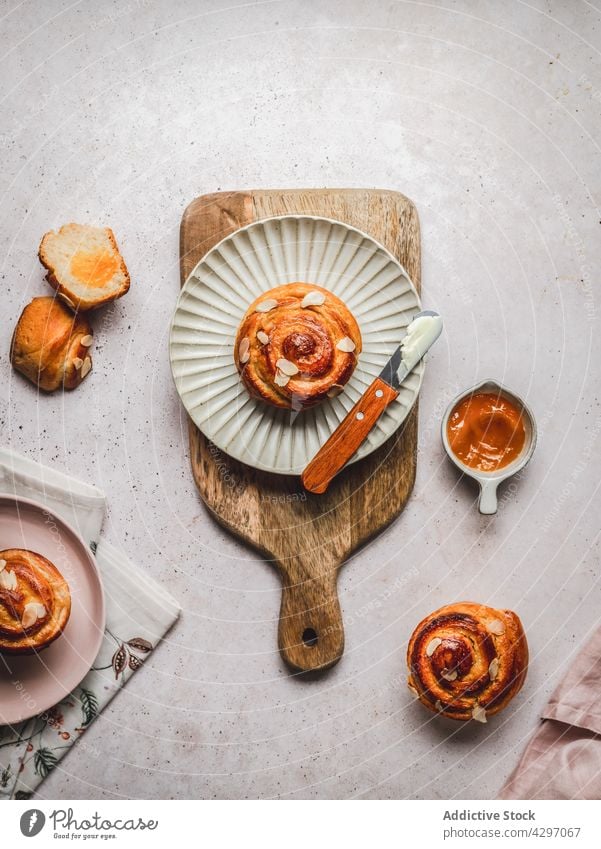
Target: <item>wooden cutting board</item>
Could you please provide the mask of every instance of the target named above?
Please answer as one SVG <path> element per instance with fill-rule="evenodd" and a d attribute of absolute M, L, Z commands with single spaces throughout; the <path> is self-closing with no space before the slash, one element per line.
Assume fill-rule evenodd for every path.
<path fill-rule="evenodd" d="M 189 421 L 190 452 L 193 475 L 204 503 L 219 523 L 263 554 L 279 570 L 283 585 L 278 638 L 281 656 L 297 673 L 327 669 L 339 660 L 344 650 L 344 631 L 336 585 L 338 570 L 351 553 L 388 525 L 402 511 L 414 486 L 417 456 L 417 403 L 399 431 L 369 457 L 343 470 L 323 496 L 305 494 L 299 478 L 259 472 L 223 454 Z M 236 229 L 258 219 L 290 213 L 306 213 L 341 220 L 370 234 L 398 258 L 420 292 L 420 239 L 419 220 L 413 203 L 399 192 L 349 189 L 345 190 L 267 190 L 210 194 L 197 198 L 185 209 L 180 230 L 180 264 L 182 285 L 200 259 L 214 245 Z"/>

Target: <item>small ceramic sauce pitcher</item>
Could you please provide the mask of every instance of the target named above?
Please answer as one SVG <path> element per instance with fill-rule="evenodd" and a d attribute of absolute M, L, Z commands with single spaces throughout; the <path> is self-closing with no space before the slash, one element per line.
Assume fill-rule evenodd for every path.
<path fill-rule="evenodd" d="M 495 381 L 488 379 L 461 393 L 449 404 L 442 421 L 441 435 L 444 447 L 449 457 L 461 472 L 477 481 L 480 488 L 478 507 L 480 513 L 488 515 L 497 513 L 497 489 L 500 483 L 524 468 L 532 456 L 536 445 L 537 435 L 536 423 L 533 414 L 523 400 Z M 478 393 L 491 393 L 505 398 L 521 411 L 525 434 L 525 439 L 521 452 L 511 463 L 493 471 L 485 471 L 468 466 L 454 453 L 448 438 L 448 422 L 451 415 L 462 400 Z"/>

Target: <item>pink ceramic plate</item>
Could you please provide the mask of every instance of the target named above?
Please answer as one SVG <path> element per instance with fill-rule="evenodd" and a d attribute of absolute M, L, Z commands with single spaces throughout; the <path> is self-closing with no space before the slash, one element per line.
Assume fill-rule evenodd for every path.
<path fill-rule="evenodd" d="M 56 515 L 43 506 L 32 501 L 8 495 L 0 495 L 0 549 L 21 548 L 35 551 L 53 562 L 68 582 L 72 597 L 71 615 L 63 634 L 47 648 L 36 654 L 18 656 L 0 655 L 0 725 L 14 724 L 41 713 L 56 704 L 77 686 L 89 671 L 100 649 L 105 628 L 105 609 L 102 583 L 90 550 L 78 534 Z"/>

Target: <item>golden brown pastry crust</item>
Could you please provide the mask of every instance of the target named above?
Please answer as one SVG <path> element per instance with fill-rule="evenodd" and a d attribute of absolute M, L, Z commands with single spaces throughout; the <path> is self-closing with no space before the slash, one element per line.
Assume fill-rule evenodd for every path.
<path fill-rule="evenodd" d="M 510 610 L 501 610 L 471 602 L 460 602 L 443 607 L 429 615 L 418 625 L 410 639 L 407 656 L 409 671 L 408 685 L 415 696 L 430 710 L 456 720 L 476 719 L 482 721 L 502 710 L 520 690 L 525 680 L 528 663 L 528 649 L 525 634 L 519 617 Z"/>
<path fill-rule="evenodd" d="M 0 654 L 30 654 L 46 647 L 62 633 L 69 619 L 71 607 L 71 596 L 67 582 L 55 566 L 42 555 L 23 549 L 0 550 Z"/>
<path fill-rule="evenodd" d="M 235 342 L 234 355 L 236 366 L 250 394 L 277 407 L 299 410 L 314 406 L 330 395 L 340 392 L 353 373 L 361 348 L 361 336 L 358 324 L 347 306 L 337 297 L 327 290 L 315 285 L 297 282 L 282 285 L 264 293 L 250 305 L 240 325 Z"/>
<path fill-rule="evenodd" d="M 21 373 L 42 390 L 50 392 L 62 387 L 72 389 L 79 385 L 91 368 L 90 348 L 93 332 L 89 321 L 81 314 L 74 315 L 70 310 L 54 297 L 41 297 L 33 299 L 24 309 L 18 321 L 12 339 L 10 357 L 13 367 Z"/>

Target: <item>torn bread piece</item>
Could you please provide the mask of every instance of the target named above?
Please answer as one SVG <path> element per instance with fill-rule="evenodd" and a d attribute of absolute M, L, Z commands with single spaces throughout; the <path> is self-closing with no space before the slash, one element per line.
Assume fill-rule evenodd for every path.
<path fill-rule="evenodd" d="M 71 223 L 62 226 L 57 232 L 51 231 L 45 234 L 39 248 L 39 259 L 48 271 L 47 280 L 65 304 L 75 311 L 88 311 L 119 298 L 128 291 L 130 284 L 129 274 L 111 229 Z"/>
<path fill-rule="evenodd" d="M 11 343 L 10 358 L 13 367 L 41 389 L 47 392 L 52 392 L 60 388 L 75 389 L 92 369 L 90 349 L 93 343 L 93 331 L 87 317 L 82 314 L 75 314 L 52 295 L 33 299 L 24 309 L 17 323 Z"/>

